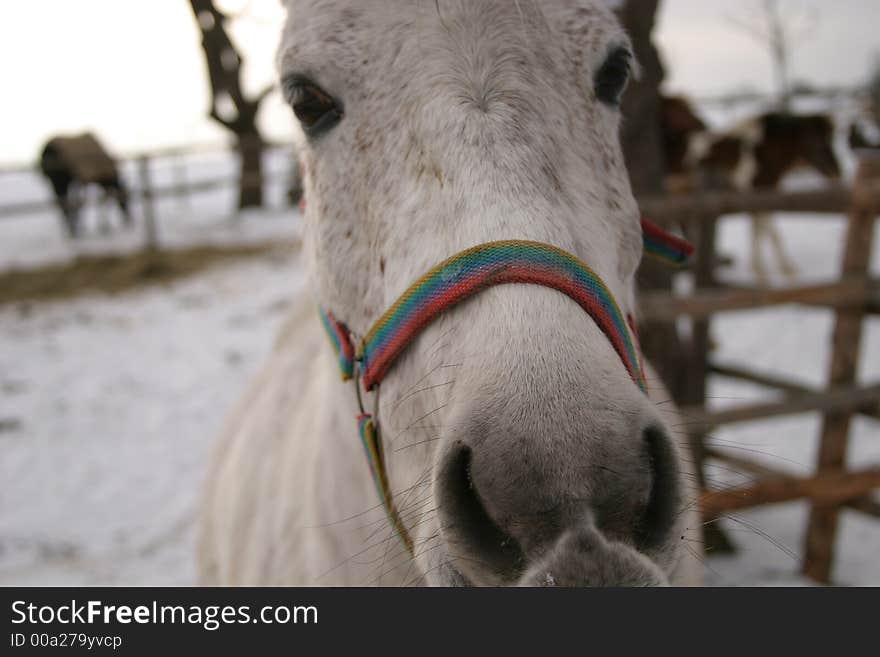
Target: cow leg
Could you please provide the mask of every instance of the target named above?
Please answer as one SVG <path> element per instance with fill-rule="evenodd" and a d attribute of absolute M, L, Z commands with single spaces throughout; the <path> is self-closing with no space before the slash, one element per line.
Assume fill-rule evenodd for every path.
<path fill-rule="evenodd" d="M 774 250 L 777 260 L 784 275 L 789 279 L 795 278 L 798 272 L 797 267 L 788 255 L 784 247 L 781 232 L 768 216 L 766 231 Z"/>
<path fill-rule="evenodd" d="M 61 213 L 61 219 L 67 236 L 71 238 L 75 238 L 77 234 L 77 222 L 75 209 L 71 199 L 75 186 L 69 175 L 62 171 L 57 167 L 50 165 L 46 174 L 53 188 L 54 193 L 57 206 Z"/>
<path fill-rule="evenodd" d="M 116 200 L 123 218 L 124 224 L 129 227 L 133 224 L 132 216 L 129 210 L 127 189 L 118 177 L 106 183 L 105 189 Z"/>
<path fill-rule="evenodd" d="M 753 272 L 761 285 L 766 285 L 768 278 L 761 251 L 761 247 L 770 219 L 770 215 L 766 213 L 754 213 L 751 215 L 752 229 L 752 239 L 751 262 Z"/>
<path fill-rule="evenodd" d="M 80 235 L 80 225 L 82 202 L 82 195 L 83 191 L 81 186 L 74 182 L 69 186 L 66 194 L 61 202 L 65 223 L 69 237 L 76 240 Z"/>
<path fill-rule="evenodd" d="M 60 201 L 62 211 L 63 221 L 68 237 L 75 240 L 78 236 L 79 229 L 78 222 L 78 213 L 76 209 L 69 199 L 65 198 Z"/>
<path fill-rule="evenodd" d="M 107 206 L 109 201 L 110 194 L 105 187 L 98 194 L 96 201 L 98 215 L 99 229 L 100 233 L 105 236 L 110 234 L 112 230 L 110 223 Z"/>

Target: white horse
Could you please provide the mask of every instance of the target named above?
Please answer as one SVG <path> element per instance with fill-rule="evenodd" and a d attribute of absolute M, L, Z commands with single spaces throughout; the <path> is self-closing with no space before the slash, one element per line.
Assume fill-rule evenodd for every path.
<path fill-rule="evenodd" d="M 642 254 L 638 209 L 632 196 L 618 140 L 619 106 L 632 59 L 627 38 L 605 5 L 591 0 L 290 0 L 279 58 L 281 82 L 305 133 L 306 251 L 313 294 L 289 319 L 263 372 L 230 418 L 208 478 L 199 547 L 200 579 L 210 584 L 363 585 L 648 585 L 699 581 L 699 521 L 673 412 L 659 383 L 648 370 L 646 396 L 598 321 L 564 293 L 539 285 L 496 285 L 441 313 L 397 357 L 377 392 L 361 392 L 362 404 L 378 418 L 390 505 L 383 509 L 357 432 L 358 380 L 344 384 L 316 308 L 321 306 L 360 339 L 412 281 L 452 254 L 494 240 L 531 240 L 572 253 L 600 278 L 625 315 L 635 312 L 634 276 Z"/>

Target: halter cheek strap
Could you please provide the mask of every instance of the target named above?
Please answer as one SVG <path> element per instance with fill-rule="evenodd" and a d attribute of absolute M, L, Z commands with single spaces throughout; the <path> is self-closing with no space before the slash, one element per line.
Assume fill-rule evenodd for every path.
<path fill-rule="evenodd" d="M 540 285 L 560 291 L 575 301 L 594 321 L 609 341 L 635 384 L 647 395 L 647 389 L 635 325 L 631 316 L 624 316 L 609 289 L 593 270 L 574 256 L 554 246 L 530 241 L 500 241 L 479 245 L 451 257 L 438 265 L 413 284 L 376 322 L 355 351 L 350 331 L 329 312 L 321 310 L 321 317 L 337 356 L 343 380 L 354 379 L 361 413 L 358 417 L 359 432 L 377 491 L 392 524 L 409 552 L 413 554 L 413 544 L 393 500 L 388 480 L 379 428 L 374 417 L 364 411 L 358 378 L 366 391 L 375 390 L 411 342 L 443 312 L 483 290 L 494 285 L 518 283 Z M 694 250 L 690 244 L 643 219 L 644 253 L 675 263 L 685 263 Z"/>
<path fill-rule="evenodd" d="M 355 351 L 351 338 L 350 333 L 346 326 L 335 319 L 332 314 L 319 307 L 320 316 L 326 332 L 331 340 L 331 345 L 336 353 L 341 374 L 344 381 L 350 380 L 353 376 L 354 372 Z"/>

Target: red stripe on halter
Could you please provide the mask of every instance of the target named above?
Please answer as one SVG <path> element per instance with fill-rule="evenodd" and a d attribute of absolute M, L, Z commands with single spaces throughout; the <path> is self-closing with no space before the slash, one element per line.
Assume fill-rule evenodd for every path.
<path fill-rule="evenodd" d="M 666 245 L 674 250 L 683 254 L 689 258 L 694 252 L 694 248 L 691 243 L 684 239 L 668 232 L 663 229 L 649 220 L 643 217 L 641 221 L 642 232 L 644 237 Z"/>

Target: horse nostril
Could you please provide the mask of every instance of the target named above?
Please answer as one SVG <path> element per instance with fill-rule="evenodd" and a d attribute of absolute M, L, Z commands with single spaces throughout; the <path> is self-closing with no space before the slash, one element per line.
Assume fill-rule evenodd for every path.
<path fill-rule="evenodd" d="M 472 455 L 470 447 L 460 445 L 447 456 L 439 474 L 437 495 L 443 521 L 443 527 L 450 543 L 460 552 L 460 568 L 466 576 L 471 574 L 472 567 L 484 577 L 487 569 L 502 581 L 509 581 L 516 578 L 522 569 L 523 555 L 517 542 L 499 527 L 489 514 L 481 501 L 470 476 L 470 468 Z"/>
<path fill-rule="evenodd" d="M 663 544 L 668 539 L 668 534 L 674 526 L 681 502 L 681 495 L 676 455 L 668 437 L 662 429 L 651 427 L 644 432 L 644 442 L 651 468 L 652 480 L 648 502 L 636 528 L 635 537 L 637 547 L 643 550 L 655 548 Z"/>

